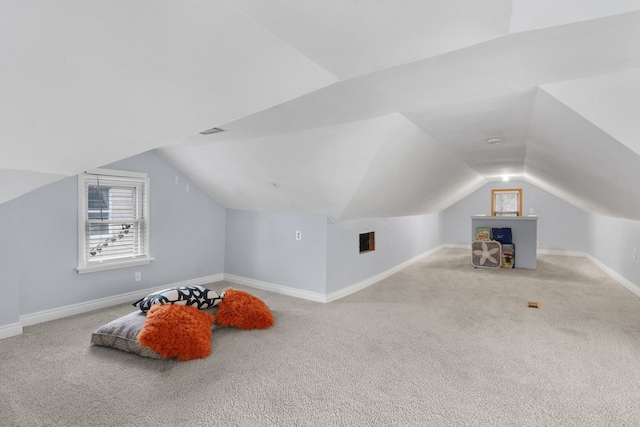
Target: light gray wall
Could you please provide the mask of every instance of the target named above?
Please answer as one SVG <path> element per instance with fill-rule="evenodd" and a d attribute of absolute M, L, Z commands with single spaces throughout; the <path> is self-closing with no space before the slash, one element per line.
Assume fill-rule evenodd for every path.
<path fill-rule="evenodd" d="M 128 170 L 148 173 L 151 181 L 151 237 L 150 242 L 152 254 L 160 268 L 155 270 L 152 262 L 149 280 L 160 285 L 224 273 L 225 241 L 224 243 L 226 209 L 190 181 L 156 152 L 152 151 L 142 155 L 120 161 L 107 166 L 108 168 Z"/>
<path fill-rule="evenodd" d="M 151 181 L 151 254 L 157 259 L 151 265 L 79 275 L 74 270 L 77 258 L 77 178 L 67 178 L 0 205 L 0 222 L 3 226 L 3 243 L 0 247 L 0 327 L 19 322 L 19 316 L 192 279 L 223 273 L 327 295 L 368 279 L 445 243 L 470 245 L 471 214 L 490 214 L 490 197 L 492 188 L 522 188 L 525 215 L 531 207 L 538 216 L 539 249 L 586 252 L 635 284 L 640 285 L 640 222 L 622 219 L 591 215 L 525 182 L 489 183 L 441 213 L 406 217 L 359 220 L 330 224 L 325 215 L 278 213 L 261 213 L 224 209 L 155 152 L 148 152 L 104 167 L 148 173 Z M 369 231 L 376 231 L 376 251 L 359 255 L 358 234 Z M 141 271 L 143 279 L 140 283 L 133 280 L 133 271 Z M 295 240 L 296 230 L 302 231 L 302 241 Z M 633 248 L 639 249 L 638 258 L 631 257 Z"/>
<path fill-rule="evenodd" d="M 405 217 L 361 220 L 330 224 L 325 215 L 272 213 L 263 213 L 238 210 L 227 210 L 227 220 L 225 273 L 245 278 L 317 293 L 325 295 L 372 277 L 438 246 L 441 240 L 439 229 L 440 214 Z M 359 234 L 368 231 L 376 231 L 376 251 L 359 255 Z M 299 229 L 302 233 L 302 241 L 296 241 L 294 233 Z"/>
<path fill-rule="evenodd" d="M 12 246 L 4 244 L 1 254 L 3 263 L 0 274 L 0 290 L 4 296 L 0 300 L 0 325 L 19 321 L 17 315 L 25 315 L 75 304 L 192 279 L 223 273 L 224 253 L 225 209 L 190 182 L 189 192 L 186 192 L 187 179 L 155 152 L 149 152 L 106 166 L 108 168 L 148 173 L 150 180 L 151 255 L 157 259 L 149 265 L 78 275 L 75 270 L 77 259 L 77 177 L 70 177 L 41 188 L 0 206 L 0 220 L 3 225 L 4 242 L 13 242 Z M 134 271 L 142 271 L 142 281 L 134 282 Z M 174 184 L 177 175 L 180 184 Z"/>
<path fill-rule="evenodd" d="M 591 215 L 590 226 L 586 232 L 590 239 L 589 254 L 634 284 L 640 289 L 640 221 L 594 215 Z M 633 257 L 633 248 L 636 248 L 637 258 Z"/>
<path fill-rule="evenodd" d="M 225 273 L 248 279 L 324 294 L 326 278 L 326 247 L 327 215 L 313 214 L 279 213 L 263 213 L 228 209 L 226 220 L 226 248 Z M 302 231 L 302 240 L 296 240 L 296 231 Z"/>
<path fill-rule="evenodd" d="M 335 292 L 375 276 L 421 254 L 440 245 L 442 237 L 440 231 L 441 218 L 440 213 L 414 216 L 357 220 L 333 224 L 329 224 L 327 238 L 327 293 Z M 359 234 L 375 231 L 375 251 L 359 254 Z"/>
<path fill-rule="evenodd" d="M 590 215 L 582 210 L 566 202 L 535 186 L 523 181 L 511 181 L 507 182 L 490 182 L 445 210 L 443 214 L 443 221 L 444 243 L 450 244 L 471 245 L 471 215 L 480 214 L 491 215 L 491 189 L 522 188 L 523 208 L 523 214 L 528 216 L 530 209 L 539 217 L 537 226 L 539 244 L 538 249 L 577 252 L 587 252 L 589 245 L 588 233 L 590 221 Z"/>
<path fill-rule="evenodd" d="M 20 203 L 18 198 L 2 204 L 0 204 L 0 223 L 2 227 L 0 251 L 0 327 L 18 322 L 20 311 L 20 269 L 16 267 L 20 262 L 21 254 L 25 252 L 23 242 L 21 238 L 22 231 L 20 229 L 21 224 Z"/>

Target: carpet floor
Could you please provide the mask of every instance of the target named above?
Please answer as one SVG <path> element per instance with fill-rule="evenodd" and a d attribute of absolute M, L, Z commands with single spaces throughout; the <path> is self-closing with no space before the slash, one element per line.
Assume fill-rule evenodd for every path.
<path fill-rule="evenodd" d="M 276 316 L 276 325 L 265 331 L 244 331 L 225 327 L 213 331 L 211 356 L 187 362 L 152 359 L 89 344 L 91 333 L 99 326 L 134 310 L 129 303 L 27 327 L 22 335 L 0 340 L 0 426 L 535 426 L 640 426 L 640 299 L 584 258 L 540 255 L 537 270 L 472 268 L 468 251 L 446 248 L 369 287 L 332 303 L 323 304 L 221 282 L 208 286 L 217 291 L 229 286 L 245 290 L 264 300 Z M 527 300 L 540 303 L 540 309 L 526 307 Z"/>

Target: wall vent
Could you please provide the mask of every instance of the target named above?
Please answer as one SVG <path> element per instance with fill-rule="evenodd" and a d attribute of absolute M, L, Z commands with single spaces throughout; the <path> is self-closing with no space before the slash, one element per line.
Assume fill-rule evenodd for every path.
<path fill-rule="evenodd" d="M 200 134 L 206 135 L 223 132 L 226 130 L 219 128 L 216 127 L 200 132 Z"/>
<path fill-rule="evenodd" d="M 359 252 L 362 253 L 370 252 L 375 250 L 375 232 L 366 232 L 368 233 L 363 233 L 359 235 Z"/>

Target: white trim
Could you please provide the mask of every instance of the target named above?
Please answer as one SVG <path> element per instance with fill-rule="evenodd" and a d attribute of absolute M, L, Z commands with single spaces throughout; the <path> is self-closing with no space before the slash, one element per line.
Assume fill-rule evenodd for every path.
<path fill-rule="evenodd" d="M 437 248 L 442 248 L 461 249 L 469 249 L 469 251 L 472 247 L 472 245 L 470 244 L 444 244 Z"/>
<path fill-rule="evenodd" d="M 229 274 L 224 274 L 224 280 L 232 283 L 272 292 L 285 295 L 318 302 L 327 302 L 325 294 L 315 292 L 302 290 L 295 288 L 285 286 L 257 280 Z"/>
<path fill-rule="evenodd" d="M 574 251 L 543 250 L 538 250 L 537 254 L 553 255 L 568 256 L 585 257 L 604 272 L 621 285 L 626 288 L 640 298 L 640 287 L 626 278 L 591 255 L 587 253 Z"/>
<path fill-rule="evenodd" d="M 366 288 L 398 272 L 412 264 L 440 250 L 446 246 L 442 245 L 414 257 L 385 271 L 366 279 L 329 294 L 324 294 L 316 292 L 302 290 L 290 287 L 238 276 L 227 274 L 224 275 L 224 280 L 237 284 L 281 294 L 317 302 L 328 303 L 339 299 Z"/>
<path fill-rule="evenodd" d="M 542 254 L 543 255 L 555 255 L 564 256 L 585 257 L 589 258 L 588 257 L 590 256 L 586 253 L 577 251 L 570 251 L 554 250 L 538 249 L 537 252 L 538 255 Z"/>
<path fill-rule="evenodd" d="M 593 263 L 612 278 L 640 298 L 640 288 L 638 286 L 621 275 L 592 256 L 587 254 L 586 257 Z"/>
<path fill-rule="evenodd" d="M 18 323 L 11 323 L 13 324 L 4 325 L 0 326 L 0 339 L 8 338 L 14 336 L 21 335 L 23 332 L 23 328 L 22 324 Z"/>
<path fill-rule="evenodd" d="M 179 282 L 158 287 L 135 291 L 127 293 L 76 304 L 69 305 L 39 312 L 23 315 L 18 318 L 22 326 L 28 326 L 48 321 L 54 320 L 99 309 L 129 302 L 132 303 L 141 298 L 151 293 L 170 288 L 185 286 L 202 286 L 223 280 L 223 274 L 218 274 Z"/>
<path fill-rule="evenodd" d="M 582 257 L 586 258 L 617 282 L 639 297 L 640 297 L 640 286 L 632 282 L 588 253 L 577 251 L 551 250 L 544 249 L 537 249 L 537 255 L 548 255 L 565 256 Z M 469 246 L 463 245 L 458 245 L 446 244 L 442 247 L 460 248 L 465 249 Z"/>
<path fill-rule="evenodd" d="M 77 241 L 77 256 L 76 271 L 80 274 L 144 265 L 149 263 L 154 260 L 150 255 L 151 251 L 150 246 L 151 225 L 150 212 L 150 180 L 147 173 L 106 169 L 94 169 L 77 175 L 78 195 L 77 201 L 78 207 L 77 226 L 78 224 Z M 120 261 L 113 261 L 105 260 L 99 264 L 88 262 L 87 257 L 85 220 L 87 217 L 87 206 L 86 181 L 88 177 L 94 175 L 105 176 L 114 181 L 122 181 L 128 184 L 132 182 L 138 182 L 144 190 L 144 196 L 142 202 L 143 219 L 145 231 L 144 234 L 144 254 L 136 258 L 130 258 Z"/>
<path fill-rule="evenodd" d="M 445 247 L 443 244 L 414 257 L 391 268 L 376 275 L 364 280 L 351 285 L 347 287 L 326 295 L 326 302 L 331 302 L 347 296 L 370 286 L 402 270 L 410 265 L 423 259 L 431 255 Z"/>
<path fill-rule="evenodd" d="M 24 326 L 28 326 L 43 322 L 54 320 L 103 308 L 134 301 L 154 292 L 169 288 L 184 286 L 201 286 L 224 281 L 312 301 L 324 303 L 332 302 L 370 286 L 423 259 L 444 248 L 457 248 L 468 249 L 468 245 L 443 244 L 376 275 L 342 289 L 326 295 L 321 293 L 308 291 L 223 273 L 197 278 L 109 297 L 24 315 L 19 317 L 19 322 L 0 326 L 0 339 L 22 334 Z M 537 254 L 546 254 L 585 257 L 619 283 L 636 295 L 640 297 L 640 288 L 607 266 L 590 255 L 581 252 L 538 250 Z"/>

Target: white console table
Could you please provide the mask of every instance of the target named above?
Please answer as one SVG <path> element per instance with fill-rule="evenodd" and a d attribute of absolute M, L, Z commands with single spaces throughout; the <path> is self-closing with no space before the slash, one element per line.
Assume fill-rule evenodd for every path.
<path fill-rule="evenodd" d="M 474 241 L 476 236 L 475 231 L 477 227 L 508 228 L 512 228 L 512 239 L 515 246 L 515 268 L 537 269 L 537 216 L 523 216 L 519 217 L 471 215 L 472 225 L 472 241 Z"/>

